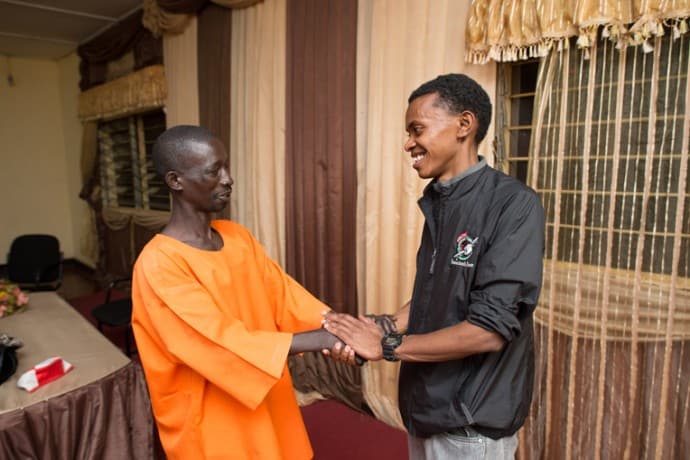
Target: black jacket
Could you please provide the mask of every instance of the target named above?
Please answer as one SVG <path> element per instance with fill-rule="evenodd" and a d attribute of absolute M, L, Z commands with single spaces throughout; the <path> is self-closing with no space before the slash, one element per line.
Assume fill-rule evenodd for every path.
<path fill-rule="evenodd" d="M 487 166 L 483 161 L 444 185 L 433 182 L 427 186 L 419 203 L 426 221 L 417 258 L 417 269 L 407 334 L 423 334 L 453 325 L 465 320 L 480 327 L 499 333 L 508 342 L 500 352 L 474 355 L 463 359 L 437 363 L 402 363 L 399 384 L 399 405 L 404 422 L 411 436 L 426 437 L 470 424 L 482 434 L 496 439 L 514 434 L 523 424 L 531 403 L 534 373 L 533 326 L 532 317 L 541 287 L 544 240 L 544 212 L 536 193 L 520 182 Z"/>

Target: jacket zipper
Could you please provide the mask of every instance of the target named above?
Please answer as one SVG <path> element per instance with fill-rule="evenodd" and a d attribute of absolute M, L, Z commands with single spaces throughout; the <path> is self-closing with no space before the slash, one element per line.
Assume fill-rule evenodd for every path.
<path fill-rule="evenodd" d="M 442 232 L 444 216 L 445 201 L 445 197 L 443 195 L 439 201 L 438 222 L 436 222 L 436 237 L 434 243 L 434 248 L 432 253 L 431 264 L 429 271 L 430 276 L 434 274 L 437 255 L 440 244 Z"/>

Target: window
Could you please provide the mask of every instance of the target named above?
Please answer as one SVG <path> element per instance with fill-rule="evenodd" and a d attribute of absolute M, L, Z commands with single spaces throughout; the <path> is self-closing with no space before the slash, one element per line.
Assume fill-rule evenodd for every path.
<path fill-rule="evenodd" d="M 103 205 L 110 207 L 145 209 L 166 211 L 170 209 L 169 193 L 162 179 L 158 177 L 154 170 L 151 158 L 153 142 L 165 129 L 165 114 L 160 110 L 155 111 L 101 122 L 98 128 L 99 160 Z"/>
<path fill-rule="evenodd" d="M 666 275 L 674 273 L 681 277 L 690 277 L 690 182 L 681 164 L 687 161 L 688 153 L 684 130 L 689 111 L 685 106 L 690 52 L 690 36 L 675 38 L 671 32 L 652 41 L 654 51 L 646 53 L 642 46 L 631 46 L 619 51 L 610 40 L 600 39 L 590 51 L 578 50 L 573 41 L 569 49 L 552 53 L 544 60 L 543 80 L 536 94 L 535 127 L 529 161 L 530 184 L 539 192 L 547 214 L 546 257 L 563 262 L 599 266 L 609 264 L 610 268 Z M 511 167 L 522 159 L 513 153 L 514 144 L 509 144 L 507 161 Z M 521 129 L 519 123 L 509 123 L 505 128 L 512 133 Z M 518 165 L 515 169 L 518 178 L 525 171 Z"/>
<path fill-rule="evenodd" d="M 532 133 L 532 118 L 539 60 L 499 64 L 498 88 L 497 119 L 500 127 L 497 131 L 498 135 L 498 143 L 496 163 L 497 168 L 524 182 L 527 182 L 529 158 L 529 150 Z"/>

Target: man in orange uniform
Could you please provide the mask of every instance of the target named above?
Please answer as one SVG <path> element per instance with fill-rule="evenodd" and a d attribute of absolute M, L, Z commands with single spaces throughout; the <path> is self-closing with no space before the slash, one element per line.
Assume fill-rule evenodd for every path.
<path fill-rule="evenodd" d="M 172 194 L 172 212 L 168 225 L 146 245 L 135 264 L 133 278 L 133 327 L 163 447 L 169 459 L 309 459 L 313 454 L 295 397 L 286 362 L 289 354 L 328 349 L 341 353 L 338 339 L 321 328 L 322 312 L 328 308 L 286 274 L 264 251 L 247 229 L 231 221 L 212 220 L 212 214 L 223 209 L 229 200 L 233 183 L 228 173 L 228 156 L 219 140 L 201 127 L 177 126 L 164 132 L 154 144 L 153 159 L 157 172 L 163 177 Z"/>

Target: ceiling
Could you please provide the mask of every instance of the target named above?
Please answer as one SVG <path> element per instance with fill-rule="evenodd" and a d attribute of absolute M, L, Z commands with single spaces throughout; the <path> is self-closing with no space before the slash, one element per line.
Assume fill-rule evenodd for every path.
<path fill-rule="evenodd" d="M 65 56 L 74 51 L 80 43 L 81 44 L 94 37 L 118 21 L 141 7 L 143 0 L 0 0 L 0 55 L 49 59 L 57 59 Z"/>

